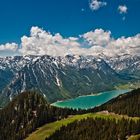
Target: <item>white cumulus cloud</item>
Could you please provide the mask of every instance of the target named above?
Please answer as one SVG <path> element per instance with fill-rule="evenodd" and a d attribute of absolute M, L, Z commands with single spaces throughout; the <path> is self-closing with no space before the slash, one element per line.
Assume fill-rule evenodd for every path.
<path fill-rule="evenodd" d="M 102 7 L 107 5 L 107 2 L 102 1 L 98 0 L 91 0 L 89 4 L 90 9 L 93 10 L 97 10 Z"/>
<path fill-rule="evenodd" d="M 82 35 L 83 38 L 89 42 L 89 44 L 95 46 L 93 45 L 105 46 L 110 42 L 110 38 L 111 32 L 109 31 L 106 32 L 102 29 L 95 29 L 95 31 L 91 31 L 86 33 Z"/>
<path fill-rule="evenodd" d="M 1 44 L 0 47 L 0 56 L 11 55 L 15 55 L 17 53 L 18 49 L 18 44 L 14 43 L 8 43 L 4 44 Z"/>
<path fill-rule="evenodd" d="M 126 54 L 139 55 L 140 51 L 140 34 L 138 34 L 132 37 L 121 37 L 117 39 L 115 39 L 112 37 L 111 36 L 111 32 L 109 31 L 105 31 L 102 29 L 96 29 L 95 31 L 91 31 L 82 35 L 83 37 L 89 44 L 91 46 L 90 51 L 92 51 L 91 54 L 96 54 L 96 55 L 100 54 L 104 54 L 108 56 L 121 55 Z"/>
<path fill-rule="evenodd" d="M 68 54 L 83 55 L 95 55 L 104 54 L 108 56 L 120 55 L 127 54 L 138 54 L 140 51 L 140 34 L 138 34 L 132 37 L 121 37 L 117 39 L 114 39 L 111 34 L 111 31 L 106 31 L 102 29 L 96 29 L 93 31 L 88 32 L 76 38 L 75 37 L 71 37 L 65 38 L 61 35 L 59 33 L 55 34 L 54 35 L 38 27 L 32 27 L 30 33 L 30 37 L 24 36 L 21 39 L 21 49 L 19 50 L 21 54 L 26 55 L 45 55 L 45 54 L 53 56 L 64 56 Z M 80 38 L 84 40 L 81 44 L 79 40 Z M 86 48 L 83 44 L 86 42 L 87 46 Z"/>
<path fill-rule="evenodd" d="M 8 52 L 5 54 L 9 54 L 32 55 L 43 55 L 60 56 L 64 56 L 68 54 L 79 55 L 96 55 L 103 54 L 108 56 L 121 55 L 125 54 L 138 55 L 140 54 L 140 34 L 130 37 L 126 37 L 122 36 L 122 37 L 116 39 L 112 37 L 111 31 L 106 31 L 102 29 L 95 29 L 94 31 L 90 31 L 81 35 L 78 37 L 71 37 L 65 38 L 61 35 L 59 33 L 53 34 L 42 29 L 38 27 L 32 27 L 30 31 L 30 35 L 28 36 L 23 36 L 21 39 L 21 44 L 19 44 L 19 46 L 15 43 L 8 43 L 4 45 L 0 45 L 0 55 L 4 54 L 4 52 Z"/>
<path fill-rule="evenodd" d="M 21 39 L 21 46 L 22 46 L 20 50 L 19 50 L 21 54 L 26 55 L 46 55 L 44 54 L 55 56 L 60 56 L 65 55 L 69 53 L 71 53 L 71 49 L 75 48 L 79 48 L 80 46 L 80 45 L 77 40 L 79 39 L 77 38 L 71 37 L 67 38 L 63 38 L 59 33 L 52 35 L 51 33 L 47 32 L 44 30 L 37 27 L 32 27 L 30 32 L 30 36 L 29 37 L 25 36 L 24 35 Z"/>
<path fill-rule="evenodd" d="M 126 14 L 128 9 L 126 5 L 119 5 L 118 8 L 119 13 L 122 14 Z"/>
<path fill-rule="evenodd" d="M 18 45 L 15 43 L 8 43 L 0 45 L 0 51 L 6 51 L 6 50 L 15 52 L 18 48 Z"/>

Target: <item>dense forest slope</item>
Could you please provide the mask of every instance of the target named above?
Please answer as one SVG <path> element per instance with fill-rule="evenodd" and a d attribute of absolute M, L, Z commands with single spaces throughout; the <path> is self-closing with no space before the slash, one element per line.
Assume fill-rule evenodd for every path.
<path fill-rule="evenodd" d="M 80 115 L 76 115 L 68 117 L 68 118 L 57 121 L 56 122 L 48 123 L 39 128 L 34 132 L 27 137 L 26 140 L 45 140 L 45 138 L 48 138 L 58 130 L 62 128 L 60 127 L 67 126 L 69 124 L 70 124 L 76 121 L 80 121 L 84 119 L 91 118 L 95 120 L 97 119 L 110 120 L 116 120 L 116 122 L 120 120 L 129 120 L 133 122 L 137 121 L 140 119 L 137 117 L 130 117 L 121 115 L 117 115 L 113 113 L 106 113 L 103 111 L 104 112 L 90 113 Z M 97 127 L 93 128 L 96 129 L 96 128 Z M 101 128 L 102 130 L 102 125 Z"/>
<path fill-rule="evenodd" d="M 75 110 L 57 108 L 49 105 L 48 103 L 42 95 L 31 92 L 25 92 L 21 94 L 16 97 L 4 108 L 0 110 L 0 140 L 21 140 L 26 137 L 30 133 L 34 131 L 39 127 L 45 124 L 49 124 L 50 122 L 54 122 L 58 120 L 68 120 L 63 118 L 72 117 L 74 116 L 72 115 L 91 112 L 97 112 L 102 111 L 110 115 L 113 114 L 108 112 L 113 112 L 117 114 L 121 114 L 140 117 L 139 104 L 140 106 L 140 89 L 137 89 L 128 93 L 111 100 L 103 105 L 90 110 L 77 111 Z M 73 139 L 82 140 L 89 140 L 93 137 L 96 139 L 108 138 L 108 140 L 112 138 L 113 135 L 113 140 L 118 139 L 122 140 L 131 135 L 136 135 L 140 133 L 140 120 L 135 121 L 134 120 L 126 119 L 125 117 L 117 121 L 115 120 L 119 116 L 114 114 L 115 118 L 110 119 L 106 119 L 106 117 L 101 118 L 94 117 L 94 120 L 90 118 L 86 118 L 79 121 L 76 120 L 66 126 L 60 127 L 60 130 L 56 130 L 50 137 L 45 139 L 53 140 L 58 139 L 65 140 L 66 137 L 71 140 L 70 134 Z M 103 111 L 104 110 L 109 110 L 107 111 Z"/>
<path fill-rule="evenodd" d="M 94 118 L 96 119 L 90 118 L 84 119 L 80 121 L 76 121 L 66 126 L 63 126 L 48 138 L 45 139 L 48 140 L 75 140 L 73 139 L 82 140 L 124 140 L 128 138 L 132 135 L 135 135 L 140 134 L 140 120 L 136 121 L 125 119 L 125 115 L 122 119 L 116 121 L 115 119 L 110 119 Z M 113 113 L 128 115 L 133 117 L 135 116 L 140 117 L 140 89 L 138 89 L 130 92 L 126 94 L 121 95 L 118 97 L 113 99 L 97 108 L 93 109 L 93 111 L 97 111 L 106 110 L 105 113 L 110 114 L 109 112 L 115 112 Z M 139 140 L 139 136 L 135 137 L 135 140 Z M 91 109 L 89 112 L 92 111 Z"/>
<path fill-rule="evenodd" d="M 61 109 L 50 106 L 46 101 L 42 95 L 31 92 L 25 92 L 19 95 L 3 109 L 0 110 L 0 140 L 21 140 L 38 127 L 46 123 L 58 120 L 64 118 L 65 118 L 69 115 L 67 114 L 75 114 L 76 111 L 68 109 Z"/>
<path fill-rule="evenodd" d="M 88 118 L 80 119 L 79 120 L 75 119 L 76 120 L 66 125 L 64 122 L 68 122 L 69 118 L 65 120 L 61 120 L 62 125 L 61 126 L 59 122 L 50 124 L 47 125 L 42 127 L 38 130 L 33 133 L 28 139 L 29 140 L 33 138 L 39 137 L 41 140 L 45 140 L 43 139 L 46 135 L 46 140 L 71 140 L 75 139 L 80 140 L 119 140 L 117 139 L 123 140 L 128 138 L 132 135 L 136 135 L 140 133 L 140 120 L 136 120 L 135 117 L 128 117 L 131 119 L 128 119 L 127 115 L 133 116 L 140 116 L 140 113 L 138 109 L 137 109 L 139 105 L 140 89 L 138 89 L 125 94 L 120 96 L 114 99 L 113 99 L 100 107 L 95 108 L 91 110 L 87 110 L 87 112 L 92 112 L 101 111 L 101 112 L 91 114 L 95 117 L 88 116 Z M 115 114 L 113 110 L 117 113 L 121 114 L 121 113 L 125 115 L 119 115 Z M 54 132 L 50 134 L 50 130 Z M 41 137 L 42 135 L 43 133 L 43 137 Z M 107 110 L 108 108 L 109 112 Z"/>
<path fill-rule="evenodd" d="M 116 119 L 94 118 L 96 119 L 91 118 L 87 118 L 80 121 L 76 121 L 66 126 L 62 126 L 60 129 L 55 131 L 55 133 L 48 138 L 45 139 L 48 140 L 124 140 L 126 139 L 133 134 L 137 134 L 140 133 L 140 120 L 134 121 L 132 119 L 130 120 L 124 118 L 116 120 Z"/>
<path fill-rule="evenodd" d="M 117 114 L 122 114 L 126 115 L 125 114 L 129 116 L 135 116 L 140 117 L 140 89 L 135 89 L 137 90 L 134 90 L 128 93 L 121 95 L 116 98 L 115 98 L 104 104 L 100 106 L 93 109 L 94 113 L 95 112 L 103 110 L 108 110 L 109 112 L 113 112 Z"/>

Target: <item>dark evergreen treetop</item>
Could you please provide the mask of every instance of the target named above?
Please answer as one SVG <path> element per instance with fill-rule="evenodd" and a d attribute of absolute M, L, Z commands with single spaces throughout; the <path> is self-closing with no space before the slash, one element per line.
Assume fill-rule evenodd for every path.
<path fill-rule="evenodd" d="M 87 118 L 80 121 L 76 121 L 66 126 L 61 127 L 60 130 L 58 130 L 48 138 L 45 139 L 48 140 L 126 140 L 127 138 L 128 137 L 135 134 L 139 134 L 140 132 L 140 121 L 137 121 L 137 122 L 130 120 L 132 121 L 122 118 L 122 119 L 117 121 L 114 119 L 108 119 L 94 118 L 96 119 L 91 118 Z"/>
<path fill-rule="evenodd" d="M 33 131 L 38 127 L 46 123 L 51 122 L 64 118 L 68 116 L 68 114 L 74 114 L 77 112 L 76 110 L 64 109 L 53 107 L 49 105 L 42 95 L 38 94 L 34 92 L 26 92 L 22 93 L 13 99 L 6 107 L 1 110 L 0 111 L 0 140 L 21 140 L 27 136 L 27 135 Z"/>
<path fill-rule="evenodd" d="M 123 94 L 117 97 L 102 105 L 93 109 L 92 108 L 92 113 L 93 111 L 95 112 L 103 110 L 108 110 L 109 112 L 113 112 L 117 114 L 122 114 L 134 117 L 134 116 L 136 117 L 140 117 L 140 89 L 135 89 L 135 90 L 128 92 L 130 93 Z"/>

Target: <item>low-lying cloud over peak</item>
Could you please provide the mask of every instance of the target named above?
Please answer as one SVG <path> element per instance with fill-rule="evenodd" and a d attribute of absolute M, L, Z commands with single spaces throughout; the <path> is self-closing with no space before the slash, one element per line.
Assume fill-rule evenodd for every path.
<path fill-rule="evenodd" d="M 2 45 L 4 44 L 0 45 L 0 51 L 11 51 L 15 52 L 18 48 L 18 44 L 14 43 L 5 43 L 7 44 Z"/>
<path fill-rule="evenodd" d="M 95 55 L 104 54 L 108 56 L 110 56 L 128 54 L 136 55 L 140 53 L 140 34 L 138 34 L 132 37 L 121 37 L 117 39 L 114 39 L 111 34 L 111 31 L 105 31 L 102 29 L 96 29 L 93 31 L 88 32 L 76 38 L 72 37 L 64 38 L 60 33 L 52 34 L 38 27 L 32 27 L 30 32 L 30 36 L 23 36 L 21 39 L 21 43 L 19 46 L 15 43 L 8 43 L 4 45 L 0 45 L 0 54 L 4 51 L 8 51 L 11 56 L 11 53 L 17 53 L 17 52 L 21 55 L 43 55 L 60 56 L 64 56 L 68 54 L 81 55 Z"/>

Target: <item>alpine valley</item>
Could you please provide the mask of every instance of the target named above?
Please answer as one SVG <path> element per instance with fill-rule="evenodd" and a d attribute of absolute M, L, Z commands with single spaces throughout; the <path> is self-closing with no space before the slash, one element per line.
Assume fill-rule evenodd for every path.
<path fill-rule="evenodd" d="M 134 88 L 139 87 L 140 73 L 140 56 L 135 55 L 128 55 L 128 54 L 112 57 L 105 56 L 100 54 L 96 56 L 89 56 L 67 55 L 64 57 L 54 57 L 46 55 L 38 56 L 32 56 L 34 55 L 26 56 L 17 56 L 1 57 L 0 60 L 0 103 L 1 107 L 5 106 L 8 102 L 12 100 L 14 96 L 16 96 L 24 91 L 35 91 L 42 94 L 46 99 L 50 103 L 56 102 L 57 100 L 61 100 L 68 99 L 83 95 L 87 95 L 97 93 L 103 91 L 113 90 L 117 88 L 123 88 L 123 86 L 126 88 Z"/>
<path fill-rule="evenodd" d="M 140 0 L 0 0 L 0 140 L 140 140 Z"/>

